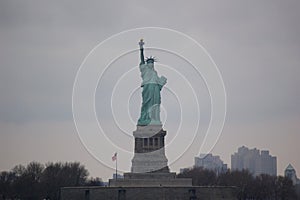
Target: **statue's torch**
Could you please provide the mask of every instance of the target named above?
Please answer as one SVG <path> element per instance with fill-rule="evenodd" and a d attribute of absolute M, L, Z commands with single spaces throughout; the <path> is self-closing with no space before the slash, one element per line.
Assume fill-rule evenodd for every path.
<path fill-rule="evenodd" d="M 140 39 L 139 45 L 141 50 L 142 48 L 143 50 L 143 45 L 145 44 L 143 40 L 144 39 Z"/>

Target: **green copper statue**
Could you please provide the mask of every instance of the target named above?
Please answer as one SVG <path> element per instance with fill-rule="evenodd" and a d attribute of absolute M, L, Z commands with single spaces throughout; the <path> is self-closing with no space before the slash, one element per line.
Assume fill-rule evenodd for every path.
<path fill-rule="evenodd" d="M 154 62 L 156 61 L 154 57 L 147 58 L 145 63 L 143 45 L 145 45 L 142 38 L 139 43 L 140 47 L 140 63 L 139 68 L 141 72 L 142 82 L 141 87 L 143 88 L 142 95 L 142 101 L 141 114 L 137 125 L 141 126 L 152 125 L 161 125 L 160 116 L 160 111 L 161 97 L 160 92 L 163 86 L 166 84 L 167 80 L 164 76 L 158 77 L 157 73 L 154 68 Z"/>

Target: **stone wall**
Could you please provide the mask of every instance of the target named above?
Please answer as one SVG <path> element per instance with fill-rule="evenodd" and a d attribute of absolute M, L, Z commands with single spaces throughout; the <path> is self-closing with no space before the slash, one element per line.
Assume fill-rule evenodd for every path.
<path fill-rule="evenodd" d="M 192 186 L 190 187 L 69 187 L 61 188 L 61 200 L 142 200 L 140 199 L 147 200 L 189 200 L 193 199 L 194 200 L 198 199 L 205 200 L 219 200 L 223 199 L 231 200 L 236 199 L 236 187 L 210 187 Z"/>

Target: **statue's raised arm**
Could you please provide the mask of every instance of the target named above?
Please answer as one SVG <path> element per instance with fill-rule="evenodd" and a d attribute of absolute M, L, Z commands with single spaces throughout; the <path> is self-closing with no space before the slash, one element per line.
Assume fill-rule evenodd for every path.
<path fill-rule="evenodd" d="M 140 49 L 140 65 L 143 64 L 145 64 L 144 53 L 143 54 L 144 49 L 143 48 L 144 42 L 142 38 L 139 43 Z"/>

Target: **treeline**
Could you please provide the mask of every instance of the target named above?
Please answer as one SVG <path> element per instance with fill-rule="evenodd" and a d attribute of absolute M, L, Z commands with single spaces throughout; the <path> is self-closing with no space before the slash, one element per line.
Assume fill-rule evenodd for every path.
<path fill-rule="evenodd" d="M 103 181 L 99 178 L 88 178 L 89 172 L 84 166 L 77 162 L 70 162 L 63 163 L 59 162 L 55 163 L 47 163 L 46 165 L 36 162 L 30 162 L 27 166 L 19 165 L 15 166 L 12 170 L 0 172 L 0 199 L 11 199 L 34 200 L 49 199 L 54 200 L 58 200 L 60 196 L 60 187 L 77 186 L 103 186 Z M 178 177 L 187 178 L 192 178 L 193 185 L 198 186 L 236 186 L 238 190 L 236 190 L 238 199 L 244 200 L 248 199 L 255 200 L 271 200 L 300 199 L 299 197 L 297 198 L 296 192 L 291 180 L 285 177 L 279 176 L 262 175 L 254 177 L 247 171 L 228 171 L 218 175 L 213 171 L 201 168 L 194 168 L 185 171 L 177 175 Z"/>
<path fill-rule="evenodd" d="M 246 170 L 242 171 L 231 171 L 229 170 L 226 172 L 218 175 L 213 171 L 201 168 L 191 168 L 193 169 L 186 170 L 182 173 L 178 174 L 178 177 L 187 178 L 192 178 L 193 185 L 198 186 L 237 186 L 237 195 L 238 199 L 243 200 L 249 199 L 254 200 L 287 200 L 299 199 L 299 197 L 297 198 L 296 192 L 291 180 L 285 177 L 279 176 L 272 176 L 264 174 L 256 177 L 252 176 L 250 172 Z"/>
<path fill-rule="evenodd" d="M 54 200 L 58 200 L 60 195 L 60 188 L 70 186 L 91 186 L 96 185 L 100 186 L 104 184 L 100 178 L 88 178 L 89 173 L 87 169 L 82 165 L 78 162 L 68 162 L 64 163 L 60 162 L 54 163 L 47 163 L 46 165 L 36 162 L 30 162 L 27 166 L 19 165 L 15 166 L 12 170 L 8 171 L 4 171 L 0 172 L 0 199 L 11 199 L 34 200 L 49 199 Z"/>

